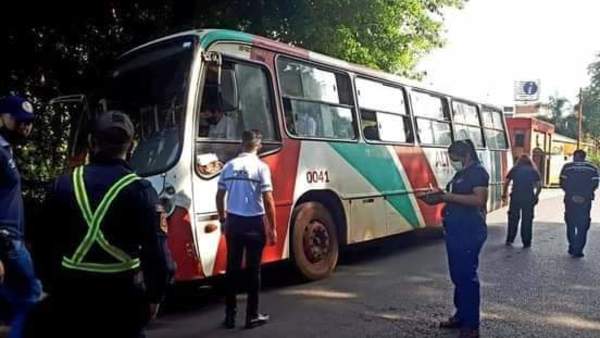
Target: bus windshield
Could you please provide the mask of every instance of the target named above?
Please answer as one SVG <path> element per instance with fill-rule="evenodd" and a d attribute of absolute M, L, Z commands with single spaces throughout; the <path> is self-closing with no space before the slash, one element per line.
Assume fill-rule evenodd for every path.
<path fill-rule="evenodd" d="M 118 110 L 130 115 L 136 129 L 134 142 L 135 146 L 129 163 L 139 175 L 148 176 L 163 172 L 176 163 L 180 153 L 183 137 L 183 128 L 185 113 L 185 107 L 188 90 L 190 69 L 193 57 L 193 40 L 188 38 L 173 40 L 152 46 L 133 53 L 122 58 L 117 66 L 111 74 L 106 87 L 106 101 L 108 110 Z"/>

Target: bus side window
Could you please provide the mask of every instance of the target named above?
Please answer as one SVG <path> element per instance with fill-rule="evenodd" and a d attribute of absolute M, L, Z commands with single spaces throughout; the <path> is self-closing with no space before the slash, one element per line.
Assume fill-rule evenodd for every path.
<path fill-rule="evenodd" d="M 483 107 L 482 112 L 482 117 L 485 137 L 489 148 L 495 150 L 501 150 L 508 149 L 508 142 L 504 126 L 502 112 L 497 110 L 486 107 Z M 515 146 L 523 146 L 524 142 L 524 135 L 518 133 L 515 137 Z"/>
<path fill-rule="evenodd" d="M 200 108 L 197 114 L 197 139 L 195 152 L 196 170 L 202 177 L 211 177 L 219 173 L 224 163 L 239 154 L 242 131 L 252 129 L 258 129 L 263 135 L 263 146 L 261 153 L 275 150 L 280 144 L 280 139 L 275 128 L 275 117 L 273 105 L 273 92 L 267 70 L 261 65 L 244 62 L 236 62 L 224 60 L 221 70 L 221 85 L 217 87 L 217 76 L 219 69 L 215 66 L 208 66 L 206 70 L 205 83 Z"/>
<path fill-rule="evenodd" d="M 450 119 L 447 112 L 446 105 L 443 98 L 429 93 L 418 91 L 412 91 L 411 95 L 411 99 L 417 127 L 417 135 L 420 143 L 425 145 L 446 146 L 452 144 L 452 135 L 450 123 Z"/>
<path fill-rule="evenodd" d="M 289 134 L 299 137 L 308 138 L 318 138 L 348 140 L 355 140 L 356 136 L 352 94 L 349 77 L 344 74 L 320 69 L 314 66 L 282 58 L 278 58 L 278 76 L 280 81 L 284 106 L 286 127 Z"/>
<path fill-rule="evenodd" d="M 452 103 L 453 123 L 455 140 L 459 140 L 470 139 L 474 143 L 476 147 L 480 148 L 484 147 L 483 135 L 480 120 L 478 114 L 478 109 L 476 105 L 457 101 L 453 101 Z"/>
<path fill-rule="evenodd" d="M 379 82 L 361 78 L 356 78 L 355 83 L 357 89 L 361 120 L 364 136 L 367 140 L 397 143 L 413 143 L 414 139 L 410 117 L 407 112 L 404 89 L 386 85 Z"/>

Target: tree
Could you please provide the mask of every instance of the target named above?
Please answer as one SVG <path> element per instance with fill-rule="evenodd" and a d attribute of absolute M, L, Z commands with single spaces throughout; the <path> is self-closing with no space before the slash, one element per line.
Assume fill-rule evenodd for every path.
<path fill-rule="evenodd" d="M 440 34 L 443 20 L 442 9 L 446 7 L 462 7 L 464 0 L 328 0 L 295 0 L 263 1 L 221 1 L 214 9 L 206 11 L 204 6 L 198 7 L 199 15 L 193 22 L 199 25 L 205 24 L 238 29 L 284 41 L 342 59 L 391 72 L 407 75 L 416 75 L 411 72 L 419 58 L 432 49 L 443 45 L 443 40 Z M 228 14 L 222 16 L 209 15 L 215 12 Z"/>
<path fill-rule="evenodd" d="M 594 62 L 587 68 L 591 78 L 590 85 L 584 89 L 582 93 L 583 113 L 584 120 L 583 127 L 585 133 L 595 141 L 596 145 L 600 144 L 600 53 L 598 56 L 598 61 Z"/>
<path fill-rule="evenodd" d="M 568 99 L 557 94 L 549 98 L 549 104 L 551 113 L 551 117 L 540 116 L 539 119 L 552 123 L 555 127 L 555 131 L 560 134 L 573 138 L 576 138 L 577 130 L 577 123 L 576 116 L 572 114 L 564 116 L 570 109 L 571 105 Z"/>

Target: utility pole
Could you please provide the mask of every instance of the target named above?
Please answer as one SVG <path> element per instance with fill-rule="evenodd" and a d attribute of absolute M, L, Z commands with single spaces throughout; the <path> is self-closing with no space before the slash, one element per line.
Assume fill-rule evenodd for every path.
<path fill-rule="evenodd" d="M 577 139 L 577 149 L 580 149 L 582 136 L 582 130 L 583 110 L 583 92 L 581 87 L 580 89 L 579 96 L 578 114 L 578 118 Z"/>

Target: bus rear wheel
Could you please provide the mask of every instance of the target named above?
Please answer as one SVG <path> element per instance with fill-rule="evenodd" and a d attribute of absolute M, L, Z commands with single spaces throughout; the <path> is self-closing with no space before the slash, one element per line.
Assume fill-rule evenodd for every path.
<path fill-rule="evenodd" d="M 338 239 L 335 223 L 331 214 L 323 204 L 316 202 L 306 202 L 301 204 L 294 209 L 294 218 L 293 231 L 291 240 L 292 256 L 296 267 L 302 276 L 309 280 L 316 280 L 325 278 L 332 273 L 337 263 L 339 250 Z"/>

